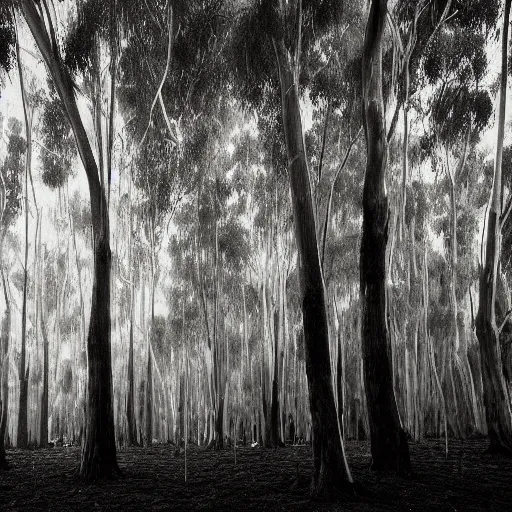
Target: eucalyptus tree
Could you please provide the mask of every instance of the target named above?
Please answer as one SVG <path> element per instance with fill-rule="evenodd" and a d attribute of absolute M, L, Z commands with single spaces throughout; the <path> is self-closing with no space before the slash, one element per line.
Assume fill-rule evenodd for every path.
<path fill-rule="evenodd" d="M 200 185 L 197 190 L 197 223 L 196 240 L 198 283 L 201 305 L 205 326 L 208 349 L 205 354 L 211 361 L 209 368 L 210 391 L 214 421 L 212 443 L 216 449 L 224 448 L 224 413 L 229 383 L 229 353 L 222 342 L 226 337 L 226 325 L 223 314 L 226 292 L 224 285 L 228 274 L 229 252 L 233 254 L 232 260 L 237 260 L 236 251 L 230 251 L 231 245 L 228 241 L 231 225 L 229 201 L 233 192 L 231 183 L 227 176 L 229 159 L 225 153 L 213 150 L 218 143 L 220 149 L 223 140 L 227 139 L 230 123 L 229 106 L 224 101 L 219 112 L 222 122 L 215 127 L 207 125 L 206 151 L 203 155 L 206 173 L 201 177 Z M 215 134 L 221 141 L 215 142 Z M 238 234 L 235 228 L 233 234 Z"/>
<path fill-rule="evenodd" d="M 8 405 L 9 345 L 11 330 L 11 311 L 6 272 L 4 261 L 4 243 L 9 228 L 14 222 L 21 208 L 22 188 L 23 159 L 26 151 L 26 142 L 22 135 L 22 125 L 20 121 L 14 118 L 9 118 L 7 125 L 8 144 L 6 156 L 0 167 L 1 182 L 0 213 L 1 230 L 0 235 L 0 271 L 2 280 L 3 294 L 5 302 L 5 310 L 0 333 L 0 413 L 0 468 L 8 467 L 5 458 L 5 440 L 8 416 Z"/>
<path fill-rule="evenodd" d="M 163 137 L 161 133 L 157 136 L 148 137 L 146 142 L 136 157 L 134 165 L 134 185 L 144 193 L 144 199 L 141 205 L 139 218 L 142 225 L 140 231 L 148 245 L 150 280 L 150 332 L 152 332 L 155 319 L 155 295 L 160 273 L 160 268 L 158 257 L 165 228 L 172 216 L 184 193 L 183 183 L 188 177 L 177 164 L 176 159 L 171 158 L 171 150 Z M 153 393 L 152 360 L 150 346 L 152 342 L 149 334 L 148 339 L 147 362 L 147 377 L 145 395 L 145 413 L 146 419 L 145 444 L 150 445 L 152 441 Z"/>
<path fill-rule="evenodd" d="M 239 20 L 234 40 L 235 79 L 241 96 L 251 106 L 260 106 L 264 89 L 269 87 L 281 118 L 282 135 L 286 151 L 299 261 L 307 374 L 312 421 L 314 469 L 311 490 L 314 495 L 332 495 L 351 484 L 352 479 L 345 457 L 332 385 L 326 300 L 319 250 L 315 216 L 300 108 L 300 98 L 304 86 L 301 63 L 308 58 L 320 57 L 315 52 L 315 44 L 325 37 L 335 39 L 341 35 L 343 14 L 348 18 L 360 7 L 359 3 L 344 12 L 345 3 L 325 1 L 318 2 L 298 1 L 285 3 L 268 0 L 251 2 L 237 13 Z"/>
<path fill-rule="evenodd" d="M 140 8 L 148 23 L 134 25 L 127 35 L 127 43 L 120 61 L 119 71 L 123 82 L 118 92 L 121 109 L 127 121 L 127 131 L 136 149 L 135 176 L 147 176 L 142 180 L 136 180 L 136 185 L 143 189 L 148 201 L 148 220 L 159 232 L 169 222 L 177 206 L 212 169 L 218 150 L 210 141 L 215 133 L 224 123 L 224 114 L 229 108 L 226 82 L 219 69 L 225 57 L 222 51 L 228 19 L 222 16 L 223 2 L 195 2 L 154 3 L 151 17 L 144 6 Z M 137 168 L 147 154 L 158 155 L 161 169 L 159 183 L 149 166 Z M 216 322 L 207 336 L 207 343 L 210 348 L 211 334 L 215 337 Z"/>
<path fill-rule="evenodd" d="M 363 193 L 363 221 L 360 260 L 360 288 L 362 315 L 362 352 L 371 441 L 372 465 L 373 469 L 392 469 L 406 475 L 412 472 L 406 435 L 401 425 L 393 388 L 391 364 L 388 353 L 389 335 L 386 314 L 386 250 L 388 234 L 389 209 L 385 182 L 388 147 L 383 94 L 383 70 L 382 61 L 385 21 L 388 5 L 386 0 L 372 0 L 367 23 L 362 66 L 364 129 L 367 148 L 367 160 Z"/>
<path fill-rule="evenodd" d="M 16 120 L 14 119 L 8 123 L 11 133 L 5 158 L 1 165 L 2 186 L 0 196 L 1 227 L 0 238 L 0 267 L 5 303 L 5 311 L 0 334 L 0 469 L 6 469 L 8 465 L 5 452 L 5 439 L 8 416 L 8 357 L 10 333 L 11 313 L 4 269 L 4 239 L 8 228 L 16 216 L 20 205 L 21 184 L 20 179 L 21 157 L 25 149 L 25 142 L 20 135 L 21 131 L 20 126 L 12 132 L 16 125 Z M 3 3 L 0 7 L 0 96 L 4 81 L 4 72 L 8 72 L 14 66 L 15 56 L 14 50 L 16 34 L 11 15 L 10 6 Z M 0 127 L 0 134 L 3 139 L 3 118 Z"/>
<path fill-rule="evenodd" d="M 479 72 L 486 63 L 480 59 L 483 53 L 478 51 L 477 41 L 481 44 L 483 31 L 492 29 L 496 11 L 496 2 L 406 2 L 394 5 L 395 11 L 391 12 L 385 2 L 373 2 L 374 25 L 368 25 L 368 31 L 367 62 L 363 66 L 363 76 L 369 80 L 363 87 L 364 106 L 366 114 L 368 154 L 367 179 L 373 166 L 372 179 L 365 182 L 363 225 L 363 242 L 361 248 L 361 294 L 369 294 L 365 299 L 379 311 L 378 315 L 369 314 L 363 322 L 363 346 L 374 337 L 385 359 L 389 326 L 387 325 L 386 312 L 390 305 L 385 286 L 386 272 L 392 270 L 392 258 L 395 246 L 396 216 L 405 216 L 409 169 L 409 118 L 408 113 L 425 85 L 423 79 L 430 64 L 437 73 L 441 72 L 443 59 L 438 47 L 444 33 L 457 38 L 454 34 L 473 33 L 476 41 L 464 43 L 469 47 L 462 51 L 452 63 L 456 66 L 466 63 L 464 52 L 477 54 L 474 63 Z M 390 437 L 396 440 L 385 449 L 385 443 L 375 441 L 376 450 L 381 452 L 379 465 L 408 471 L 408 464 L 400 466 L 399 461 L 408 459 L 405 450 L 400 451 L 400 446 L 405 447 L 405 438 L 400 441 L 401 421 L 392 404 L 395 400 L 391 390 L 384 393 L 389 404 L 383 407 L 376 404 L 376 395 L 368 400 L 369 414 L 378 417 L 380 411 L 387 411 L 388 421 L 369 422 L 371 430 L 384 432 L 388 427 L 396 432 Z M 401 206 L 393 218 L 389 216 L 388 201 L 385 183 L 385 173 L 388 166 L 389 149 L 397 124 L 399 111 L 404 108 L 404 131 L 402 143 L 402 179 Z M 376 358 L 372 366 L 367 367 L 367 398 L 380 387 L 379 383 L 383 378 L 387 383 L 394 372 L 385 377 L 372 371 Z M 389 129 L 385 121 L 385 102 L 384 91 L 390 90 L 396 95 L 395 108 Z M 388 51 L 384 31 L 386 18 L 390 27 L 393 52 Z M 379 129 L 374 121 L 374 106 L 378 109 Z M 477 108 L 483 107 L 488 110 L 488 102 L 482 101 Z M 412 242 L 407 245 L 414 251 L 414 239 L 411 233 Z M 486 92 L 477 90 L 476 95 L 485 96 Z M 386 366 L 379 365 L 383 373 L 387 373 Z M 401 221 L 403 227 L 407 221 L 404 217 Z M 391 238 L 388 248 L 388 232 Z M 365 241 L 365 230 L 369 237 Z M 363 361 L 367 361 L 363 350 Z M 375 255 L 377 245 L 379 255 Z"/>
<path fill-rule="evenodd" d="M 142 266 L 135 256 L 143 251 L 136 251 L 134 247 L 136 236 L 134 227 L 136 204 L 136 200 L 133 193 L 133 182 L 132 177 L 130 174 L 128 188 L 128 192 L 123 194 L 119 202 L 119 208 L 124 216 L 124 223 L 121 225 L 124 232 L 128 231 L 128 259 L 127 263 L 128 269 L 124 273 L 121 255 L 119 255 L 119 274 L 121 278 L 129 288 L 129 303 L 125 305 L 129 308 L 129 336 L 127 370 L 127 387 L 126 408 L 125 412 L 127 424 L 127 437 L 126 441 L 129 446 L 139 445 L 138 440 L 135 407 L 135 382 L 134 353 L 135 331 L 135 319 L 136 281 L 139 281 L 138 276 Z M 122 292 L 120 303 L 124 304 L 126 295 Z"/>
<path fill-rule="evenodd" d="M 362 390 L 360 378 L 355 378 L 348 392 L 347 380 L 360 375 L 359 366 L 346 365 L 345 357 L 354 349 L 354 357 L 360 357 L 359 335 L 345 328 L 347 318 L 356 313 L 357 307 L 350 306 L 346 314 L 338 306 L 345 300 L 350 301 L 358 282 L 357 251 L 360 235 L 361 197 L 364 162 L 360 101 L 361 80 L 360 71 L 361 49 L 363 40 L 362 17 L 354 17 L 343 29 L 350 44 L 340 40 L 332 50 L 333 55 L 324 69 L 320 70 L 311 87 L 310 96 L 313 104 L 312 125 L 305 138 L 312 180 L 316 213 L 321 262 L 327 293 L 328 317 L 332 335 L 330 345 L 331 361 L 339 419 L 343 434 L 350 413 L 364 418 L 364 408 L 356 406 L 358 412 L 354 411 L 355 399 L 360 400 Z"/>
<path fill-rule="evenodd" d="M 97 162 L 86 132 L 84 121 L 79 111 L 75 95 L 76 85 L 72 71 L 63 58 L 61 46 L 57 34 L 59 26 L 55 24 L 56 14 L 52 4 L 41 3 L 30 0 L 18 0 L 8 3 L 21 14 L 27 24 L 46 65 L 56 92 L 63 104 L 74 135 L 78 150 L 87 176 L 90 194 L 94 244 L 94 274 L 90 323 L 87 347 L 88 351 L 88 379 L 86 424 L 80 471 L 81 475 L 86 478 L 101 478 L 119 474 L 116 456 L 112 403 L 112 386 L 110 340 L 110 278 L 111 258 L 109 230 L 108 205 L 104 188 L 101 183 Z M 81 47 L 83 61 L 88 62 L 90 47 Z"/>
<path fill-rule="evenodd" d="M 275 448 L 283 445 L 286 440 L 283 417 L 287 403 L 286 389 L 282 382 L 286 377 L 285 360 L 290 339 L 288 325 L 289 319 L 287 299 L 287 288 L 288 280 L 297 278 L 291 275 L 295 265 L 295 252 L 292 242 L 292 213 L 289 201 L 289 193 L 287 185 L 286 164 L 281 138 L 275 138 L 277 120 L 272 117 L 265 123 L 260 122 L 260 142 L 243 140 L 239 156 L 244 158 L 244 146 L 248 146 L 246 156 L 247 162 L 238 171 L 244 169 L 251 199 L 248 208 L 247 216 L 251 224 L 250 244 L 255 248 L 247 272 L 249 284 L 258 290 L 262 347 L 260 356 L 261 366 L 261 407 L 264 423 L 262 434 L 264 444 Z M 261 170 L 250 171 L 254 165 L 262 165 Z M 255 146 L 255 150 L 251 150 L 249 146 Z M 257 156 L 262 151 L 262 157 Z"/>
<path fill-rule="evenodd" d="M 35 258 L 37 261 L 37 243 L 40 224 L 40 214 L 34 186 L 32 167 L 33 149 L 34 122 L 42 103 L 42 92 L 39 88 L 36 80 L 22 60 L 19 43 L 19 27 L 17 27 L 16 51 L 18 72 L 23 110 L 27 146 L 25 164 L 24 195 L 25 227 L 25 240 L 23 270 L 23 276 L 21 342 L 21 352 L 19 374 L 20 388 L 18 422 L 17 443 L 19 447 L 26 448 L 28 441 L 28 425 L 29 375 L 30 367 L 26 365 L 27 339 L 29 280 L 29 265 L 28 261 L 29 249 L 29 216 L 33 207 L 36 212 L 36 222 L 34 250 Z M 37 312 L 37 294 L 34 294 L 34 298 Z M 31 194 L 29 190 L 29 182 L 31 187 Z M 37 267 L 36 260 L 33 267 Z"/>
<path fill-rule="evenodd" d="M 66 184 L 73 173 L 72 162 L 76 155 L 76 147 L 71 128 L 65 109 L 51 81 L 48 82 L 48 94 L 41 99 L 42 109 L 39 125 L 40 140 L 40 159 L 42 166 L 42 182 L 51 190 L 59 190 L 59 200 Z M 49 356 L 50 358 L 48 331 L 46 318 L 50 310 L 47 302 L 43 303 L 42 294 L 44 283 L 43 275 L 39 280 L 38 300 L 38 314 L 43 342 L 43 359 L 42 363 L 43 371 L 43 388 L 41 399 L 40 432 L 41 436 L 40 443 L 42 447 L 46 446 L 48 438 L 49 400 Z M 72 218 L 73 211 L 72 202 L 70 199 L 69 211 L 70 229 L 76 254 L 76 246 L 75 223 Z M 80 316 L 82 323 L 82 328 L 85 334 L 85 314 L 83 310 L 83 299 L 80 272 L 78 268 L 78 277 L 82 307 Z M 57 313 L 57 336 L 60 342 L 60 315 Z M 39 264 L 43 273 L 45 268 L 45 263 L 42 259 Z M 64 293 L 67 283 L 65 279 L 62 283 L 62 293 Z M 40 246 L 39 257 L 45 259 Z M 41 221 L 38 210 L 39 226 Z M 41 238 L 41 230 L 39 230 L 39 238 Z"/>
<path fill-rule="evenodd" d="M 501 251 L 500 248 L 503 224 L 510 212 L 510 200 L 505 211 L 503 207 L 503 187 L 502 168 L 507 92 L 509 32 L 511 1 L 505 0 L 503 18 L 501 57 L 501 70 L 497 124 L 496 150 L 491 194 L 489 202 L 486 226 L 487 237 L 480 269 L 478 312 L 476 318 L 476 330 L 481 353 L 481 366 L 488 433 L 490 442 L 489 451 L 512 454 L 512 419 L 509 389 L 504 378 L 499 341 L 499 332 L 496 316 L 496 304 L 497 283 Z"/>
<path fill-rule="evenodd" d="M 21 345 L 19 375 L 20 390 L 18 416 L 17 441 L 17 446 L 21 448 L 26 448 L 28 441 L 28 430 L 27 419 L 29 371 L 29 366 L 26 366 L 27 322 L 28 265 L 29 242 L 28 238 L 29 216 L 29 194 L 28 190 L 29 174 L 32 182 L 32 131 L 34 111 L 34 106 L 29 104 L 28 94 L 24 76 L 23 65 L 21 59 L 19 45 L 19 37 L 17 33 L 16 42 L 16 49 L 18 69 L 23 107 L 25 124 L 25 133 L 27 144 L 25 163 L 24 198 L 25 222 L 25 236 L 23 284 L 22 322 Z"/>
<path fill-rule="evenodd" d="M 450 201 L 449 229 L 445 234 L 448 245 L 450 276 L 449 282 L 452 317 L 452 342 L 449 352 L 448 372 L 455 416 L 452 427 L 458 432 L 456 424 L 463 416 L 458 416 L 457 411 L 467 407 L 470 428 L 482 430 L 476 399 L 474 381 L 468 359 L 468 349 L 465 337 L 461 335 L 459 325 L 458 289 L 467 290 L 459 281 L 459 272 L 467 268 L 467 261 L 459 262 L 460 255 L 465 256 L 458 246 L 463 240 L 461 228 L 470 229 L 474 225 L 466 215 L 468 208 L 461 202 L 464 198 L 464 186 L 463 178 L 467 176 L 466 161 L 479 140 L 479 134 L 486 128 L 492 113 L 492 102 L 488 90 L 481 84 L 487 70 L 487 59 L 485 55 L 485 27 L 481 26 L 479 30 L 468 27 L 455 17 L 447 26 L 439 31 L 431 52 L 427 55 L 424 66 L 428 82 L 436 87 L 430 106 L 432 114 L 430 118 L 431 135 L 423 138 L 423 149 L 430 153 L 435 167 L 441 164 L 445 169 Z M 453 385 L 455 381 L 461 383 L 457 386 Z"/>

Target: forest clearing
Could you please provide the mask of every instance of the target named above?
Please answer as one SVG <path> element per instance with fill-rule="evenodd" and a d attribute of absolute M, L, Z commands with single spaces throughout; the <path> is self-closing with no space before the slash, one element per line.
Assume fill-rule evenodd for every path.
<path fill-rule="evenodd" d="M 512 143 L 510 0 L 0 0 L 0 509 L 115 509 L 426 510 L 512 510 L 512 496 L 505 478 L 512 462 Z"/>
<path fill-rule="evenodd" d="M 151 511 L 166 510 L 329 511 L 392 511 L 401 510 L 424 511 L 502 511 L 510 510 L 512 491 L 509 480 L 512 463 L 510 459 L 484 454 L 485 442 L 481 440 L 456 441 L 448 458 L 444 456 L 443 441 L 429 440 L 411 446 L 411 455 L 418 475 L 411 481 L 392 474 L 370 471 L 370 452 L 368 443 L 353 441 L 347 442 L 347 458 L 358 482 L 355 491 L 341 502 L 310 501 L 309 494 L 311 463 L 311 448 L 302 446 L 288 447 L 278 450 L 243 447 L 237 450 L 236 464 L 233 450 L 207 451 L 194 448 L 189 453 L 187 482 L 184 478 L 184 457 L 175 455 L 173 445 L 155 445 L 150 448 L 132 448 L 119 450 L 119 464 L 126 477 L 89 486 L 79 480 L 76 472 L 81 454 L 77 447 L 14 452 L 11 457 L 12 467 L 0 484 L 0 509 L 17 511 L 34 510 L 76 511 L 80 510 L 119 511 L 146 510 Z"/>

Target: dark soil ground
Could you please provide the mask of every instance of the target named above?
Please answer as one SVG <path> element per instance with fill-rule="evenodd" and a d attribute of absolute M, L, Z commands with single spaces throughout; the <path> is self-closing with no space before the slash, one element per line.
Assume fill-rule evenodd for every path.
<path fill-rule="evenodd" d="M 0 474 L 0 511 L 63 510 L 127 511 L 176 510 L 256 510 L 263 512 L 278 510 L 312 511 L 317 510 L 355 510 L 359 511 L 432 510 L 460 511 L 479 510 L 512 510 L 512 460 L 485 454 L 486 440 L 451 441 L 449 458 L 445 459 L 443 440 L 411 444 L 411 457 L 417 476 L 412 480 L 375 473 L 369 469 L 370 458 L 368 443 L 348 442 L 347 452 L 353 475 L 359 485 L 356 495 L 335 503 L 312 502 L 308 498 L 308 486 L 311 467 L 311 452 L 309 447 L 288 447 L 273 451 L 256 448 L 238 448 L 236 466 L 233 450 L 218 452 L 192 448 L 187 453 L 188 479 L 184 481 L 184 456 L 174 456 L 174 447 L 158 445 L 152 448 L 134 448 L 120 451 L 118 455 L 124 478 L 114 481 L 91 484 L 80 483 L 76 475 L 81 450 L 76 447 L 29 451 L 7 451 L 11 469 Z"/>

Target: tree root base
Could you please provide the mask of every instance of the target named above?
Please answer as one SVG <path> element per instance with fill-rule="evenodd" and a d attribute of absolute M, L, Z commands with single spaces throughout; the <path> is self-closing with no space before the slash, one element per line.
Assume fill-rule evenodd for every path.
<path fill-rule="evenodd" d="M 102 467 L 97 467 L 92 468 L 88 471 L 83 471 L 79 470 L 78 475 L 82 481 L 91 483 L 101 481 L 115 481 L 124 478 L 124 474 L 117 465 L 108 468 Z"/>

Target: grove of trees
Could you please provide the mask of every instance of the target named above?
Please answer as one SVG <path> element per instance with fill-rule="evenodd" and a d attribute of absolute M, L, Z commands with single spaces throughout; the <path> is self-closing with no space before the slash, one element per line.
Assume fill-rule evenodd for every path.
<path fill-rule="evenodd" d="M 311 496 L 331 499 L 353 491 L 355 477 L 345 456 L 347 439 L 370 440 L 372 469 L 411 477 L 416 469 L 408 444 L 441 437 L 448 456 L 451 439 L 488 436 L 489 452 L 512 455 L 512 266 L 512 134 L 507 105 L 510 52 L 510 0 L 144 0 L 3 0 L 0 6 L 0 304 L 0 470 L 9 467 L 9 448 L 46 448 L 50 442 L 81 445 L 80 476 L 89 481 L 123 476 L 116 452 L 126 447 L 173 443 L 178 454 L 192 443 L 213 451 L 248 443 L 278 450 L 287 444 L 312 444 Z"/>

